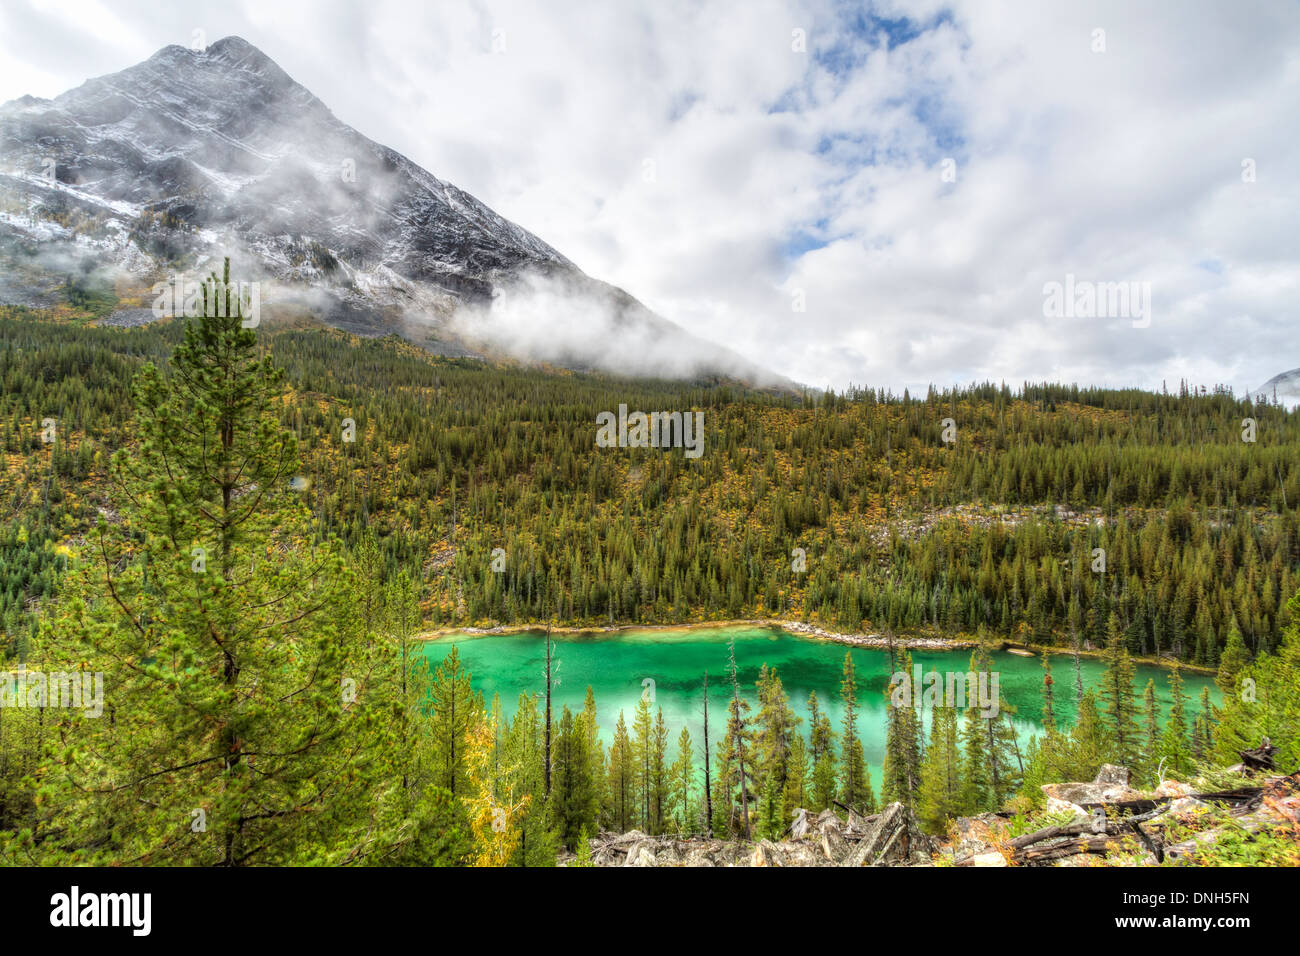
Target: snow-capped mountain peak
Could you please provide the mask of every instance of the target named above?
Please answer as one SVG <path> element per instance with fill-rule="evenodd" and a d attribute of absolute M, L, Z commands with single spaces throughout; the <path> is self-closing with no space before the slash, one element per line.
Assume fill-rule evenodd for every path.
<path fill-rule="evenodd" d="M 632 373 L 694 376 L 720 373 L 768 385 L 777 378 L 727 350 L 703 341 L 651 312 L 623 291 L 589 277 L 550 245 L 465 192 L 338 120 L 323 103 L 250 42 L 231 35 L 201 50 L 169 45 L 135 67 L 91 80 L 48 101 L 26 96 L 0 107 L 0 256 L 7 242 L 73 243 L 150 281 L 181 263 L 202 269 L 228 254 L 241 275 L 276 282 L 279 302 L 298 302 L 329 323 L 366 335 L 397 331 L 436 350 L 462 354 L 504 353 L 566 365 Z"/>

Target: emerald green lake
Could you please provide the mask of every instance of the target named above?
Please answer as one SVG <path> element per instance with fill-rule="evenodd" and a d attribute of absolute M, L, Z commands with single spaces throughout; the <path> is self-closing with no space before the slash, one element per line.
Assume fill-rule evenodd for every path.
<path fill-rule="evenodd" d="M 702 735 L 702 687 L 705 670 L 709 675 L 710 740 L 716 740 L 724 725 L 730 688 L 727 682 L 728 640 L 734 637 L 740 690 L 757 713 L 756 680 L 763 663 L 778 670 L 794 712 L 804 719 L 799 729 L 806 737 L 808 693 L 815 691 L 822 709 L 829 712 L 838 734 L 843 722 L 839 688 L 845 652 L 854 658 L 859 688 L 859 726 L 874 784 L 879 788 L 888 703 L 886 692 L 892 671 L 886 649 L 855 647 L 773 628 L 721 627 L 683 630 L 655 629 L 554 636 L 553 651 L 559 682 L 552 695 L 557 718 L 562 705 L 581 711 L 589 684 L 594 691 L 602 739 L 608 745 L 621 710 L 629 726 L 647 679 L 654 681 L 654 704 L 663 710 L 674 752 L 681 725 L 688 725 L 698 756 Z M 476 687 L 488 703 L 498 694 L 505 714 L 512 717 L 520 694 L 544 691 L 544 641 L 541 632 L 494 635 L 448 635 L 426 643 L 424 653 L 432 660 L 441 660 L 456 645 Z M 995 651 L 991 668 L 999 674 L 1001 696 L 1018 711 L 1011 719 L 1023 742 L 1042 731 L 1042 659 Z M 1073 657 L 1054 654 L 1055 710 L 1059 724 L 1072 724 L 1075 714 Z M 925 670 L 966 672 L 970 651 L 912 650 L 913 661 Z M 1139 665 L 1135 689 L 1140 696 L 1149 678 L 1154 678 L 1159 702 L 1166 711 L 1170 704 L 1166 669 Z M 1190 714 L 1198 706 L 1202 688 L 1208 686 L 1216 704 L 1220 698 L 1211 678 L 1183 673 Z M 1084 657 L 1081 663 L 1085 688 L 1095 686 L 1104 668 L 1100 661 Z"/>

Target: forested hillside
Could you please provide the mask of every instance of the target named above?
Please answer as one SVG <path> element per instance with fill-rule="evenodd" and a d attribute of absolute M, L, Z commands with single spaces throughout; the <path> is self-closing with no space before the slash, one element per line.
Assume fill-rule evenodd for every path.
<path fill-rule="evenodd" d="M 4 478 L 4 614 L 12 687 L 0 720 L 0 858 L 6 863 L 552 865 L 565 847 L 583 864 L 598 829 L 780 839 L 795 809 L 871 814 L 881 801 L 905 804 L 936 834 L 957 816 L 1007 808 L 1023 829 L 1050 818 L 1041 783 L 1092 777 L 1104 762 L 1122 761 L 1145 786 L 1171 775 L 1212 775 L 1264 736 L 1288 764 L 1300 754 L 1295 512 L 1295 418 L 1218 395 L 1087 392 L 1055 387 L 981 388 L 911 400 L 872 393 L 804 398 L 436 360 L 396 340 L 360 341 L 317 329 L 252 332 L 233 314 L 123 331 L 17 313 L 0 320 Z M 552 706 L 552 654 L 512 711 L 481 698 L 454 648 L 444 659 L 420 653 L 419 632 L 430 623 L 676 621 L 746 614 L 787 614 L 839 627 L 981 635 L 969 671 L 989 671 L 989 647 L 1007 637 L 1102 647 L 1105 665 L 1096 693 L 1075 682 L 1075 724 L 1057 726 L 1050 656 L 1043 655 L 1044 734 L 1022 747 L 1007 706 L 891 706 L 878 799 L 855 716 L 865 693 L 847 655 L 837 689 L 841 726 L 810 696 L 804 728 L 776 670 L 763 666 L 752 711 L 731 660 L 728 703 L 696 741 L 644 698 L 602 745 L 592 691 L 580 713 Z M 705 454 L 596 448 L 595 415 L 617 407 L 705 411 Z M 1136 688 L 1133 653 L 1165 653 L 1216 666 L 1224 706 L 1186 699 L 1177 663 L 1168 674 L 1172 710 L 1162 723 L 1154 682 Z M 1292 860 L 1294 840 L 1285 833 L 1248 851 L 1257 863 Z M 95 678 L 100 692 L 67 702 L 65 690 Z M 1243 418 L 1254 419 L 1257 442 L 1242 441 Z M 906 650 L 891 664 L 910 673 Z"/>
<path fill-rule="evenodd" d="M 1229 633 L 1238 629 L 1251 653 L 1275 648 L 1288 618 L 1284 603 L 1300 584 L 1300 537 L 1294 505 L 1300 498 L 1300 418 L 1221 393 L 1109 391 L 1048 385 L 982 386 L 913 398 L 875 393 L 794 397 L 652 380 L 627 380 L 434 358 L 396 339 L 360 340 L 324 329 L 260 330 L 259 347 L 287 372 L 280 418 L 301 443 L 303 495 L 316 539 L 335 533 L 349 546 L 373 528 L 391 568 L 410 567 L 422 582 L 422 614 L 427 625 L 556 621 L 570 624 L 659 623 L 755 617 L 809 620 L 840 631 L 976 633 L 1049 644 L 1104 643 L 1113 617 L 1131 650 L 1215 667 Z M 60 568 L 78 552 L 100 509 L 112 510 L 106 471 L 110 451 L 134 446 L 128 382 L 145 359 L 161 363 L 180 337 L 175 322 L 133 329 L 98 328 L 9 307 L 0 323 L 0 448 L 3 452 L 0 605 L 10 655 L 33 626 L 29 612 L 56 592 Z M 704 410 L 705 454 L 695 461 L 674 450 L 596 448 L 594 418 L 621 405 L 644 410 Z M 1242 441 L 1245 418 L 1255 420 L 1255 442 Z M 944 418 L 953 420 L 956 441 L 943 441 Z M 504 549 L 504 570 L 493 570 L 496 548 Z"/>

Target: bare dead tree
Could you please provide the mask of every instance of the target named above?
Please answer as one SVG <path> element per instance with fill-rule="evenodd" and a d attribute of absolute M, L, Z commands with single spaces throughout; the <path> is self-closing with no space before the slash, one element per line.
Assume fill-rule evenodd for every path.
<path fill-rule="evenodd" d="M 746 841 L 751 840 L 752 836 L 748 811 L 747 775 L 745 767 L 743 740 L 744 736 L 738 687 L 737 672 L 734 654 L 734 637 L 729 644 L 730 674 L 733 691 L 733 709 L 734 717 L 733 744 L 735 748 L 738 762 L 742 815 Z"/>
<path fill-rule="evenodd" d="M 545 710 L 545 746 L 544 759 L 545 781 L 545 792 L 548 798 L 551 791 L 552 757 L 552 652 L 551 629 L 549 623 L 546 628 L 545 645 L 546 651 L 545 674 L 545 691 L 546 695 Z"/>
<path fill-rule="evenodd" d="M 710 768 L 708 708 L 708 677 L 707 670 L 704 674 L 703 707 L 703 733 L 705 789 L 705 831 L 708 837 L 712 838 L 713 834 L 712 827 L 713 809 L 712 811 Z"/>

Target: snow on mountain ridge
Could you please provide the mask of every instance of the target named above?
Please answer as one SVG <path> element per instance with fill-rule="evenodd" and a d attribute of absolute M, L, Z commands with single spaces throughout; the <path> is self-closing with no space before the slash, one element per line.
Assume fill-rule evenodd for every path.
<path fill-rule="evenodd" d="M 59 238 L 145 273 L 169 271 L 176 262 L 196 270 L 229 253 L 241 275 L 278 282 L 281 301 L 296 299 L 331 324 L 365 335 L 397 331 L 429 347 L 458 354 L 500 354 L 632 374 L 735 377 L 758 384 L 794 386 L 722 347 L 701 340 L 650 311 L 626 292 L 591 278 L 550 245 L 465 192 L 337 119 L 321 101 L 248 41 L 229 36 L 199 51 L 173 45 L 118 73 L 91 79 L 49 101 L 26 97 L 0 105 L 0 198 L 8 210 L 27 210 L 2 222 L 0 240 L 49 244 Z M 57 230 L 35 229 L 36 219 L 64 224 Z"/>

